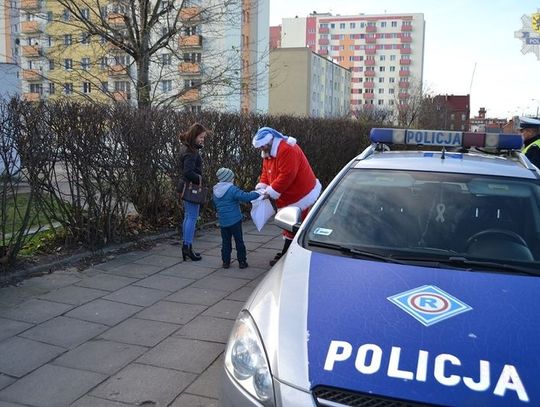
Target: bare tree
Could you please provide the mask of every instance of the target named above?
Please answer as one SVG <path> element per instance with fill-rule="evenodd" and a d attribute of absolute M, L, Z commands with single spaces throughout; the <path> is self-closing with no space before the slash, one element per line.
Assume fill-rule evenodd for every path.
<path fill-rule="evenodd" d="M 58 0 L 55 11 L 36 10 L 35 15 L 50 23 L 62 23 L 65 27 L 64 32 L 48 39 L 50 46 L 46 56 L 51 66 L 63 64 L 66 48 L 71 45 L 92 43 L 98 51 L 84 61 L 74 61 L 67 67 L 72 77 L 93 84 L 92 89 L 117 100 L 128 99 L 131 87 L 135 88 L 137 106 L 189 104 L 210 97 L 214 99 L 247 92 L 254 92 L 260 85 L 258 78 L 266 74 L 260 68 L 258 62 L 267 57 L 267 52 L 261 51 L 260 44 L 243 35 L 245 19 L 257 14 L 260 0 Z M 111 90 L 103 80 L 103 71 L 116 78 L 121 78 Z M 36 74 L 54 83 L 56 76 L 45 70 Z M 66 90 L 84 97 L 89 96 L 84 88 Z M 72 39 L 71 32 L 77 33 Z"/>

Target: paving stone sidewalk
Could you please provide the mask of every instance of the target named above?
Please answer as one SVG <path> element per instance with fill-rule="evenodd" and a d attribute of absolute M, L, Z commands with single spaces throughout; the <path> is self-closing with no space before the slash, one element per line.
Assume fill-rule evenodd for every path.
<path fill-rule="evenodd" d="M 146 251 L 135 251 L 115 256 L 107 261 L 82 271 L 70 269 L 26 280 L 20 286 L 0 288 L 0 407 L 33 406 L 37 407 L 60 406 L 169 406 L 174 407 L 219 406 L 219 390 L 224 347 L 236 316 L 252 291 L 269 268 L 268 262 L 282 246 L 280 231 L 275 225 L 268 225 L 259 233 L 251 223 L 244 223 L 244 236 L 248 252 L 249 268 L 240 270 L 236 261 L 226 270 L 221 268 L 219 228 L 198 233 L 194 247 L 204 256 L 200 262 L 182 261 L 180 241 L 173 239 L 161 242 Z"/>

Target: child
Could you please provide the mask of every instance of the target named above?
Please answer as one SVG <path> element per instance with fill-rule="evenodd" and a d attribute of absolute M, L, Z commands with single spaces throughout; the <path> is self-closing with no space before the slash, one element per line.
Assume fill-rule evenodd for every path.
<path fill-rule="evenodd" d="M 213 188 L 213 200 L 216 208 L 221 230 L 222 242 L 222 254 L 223 268 L 227 269 L 230 265 L 232 248 L 231 242 L 231 238 L 234 237 L 240 269 L 247 268 L 246 248 L 243 240 L 242 229 L 242 217 L 239 202 L 249 202 L 256 199 L 260 196 L 258 192 L 245 192 L 233 184 L 234 179 L 234 175 L 233 171 L 227 168 L 220 168 L 216 173 L 219 182 Z"/>

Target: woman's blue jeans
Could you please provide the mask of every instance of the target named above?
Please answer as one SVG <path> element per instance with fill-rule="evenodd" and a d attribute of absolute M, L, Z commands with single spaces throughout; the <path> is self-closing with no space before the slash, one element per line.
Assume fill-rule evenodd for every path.
<path fill-rule="evenodd" d="M 200 205 L 198 204 L 189 202 L 184 200 L 184 218 L 182 228 L 183 243 L 186 245 L 192 245 L 195 233 L 196 224 L 199 214 Z"/>

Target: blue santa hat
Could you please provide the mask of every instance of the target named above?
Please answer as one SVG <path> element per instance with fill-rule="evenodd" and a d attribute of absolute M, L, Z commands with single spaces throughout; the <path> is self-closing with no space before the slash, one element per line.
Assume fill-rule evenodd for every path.
<path fill-rule="evenodd" d="M 272 128 L 268 127 L 261 127 L 257 132 L 253 138 L 252 143 L 255 148 L 259 148 L 263 146 L 268 144 L 275 138 L 288 139 L 283 134 Z"/>

